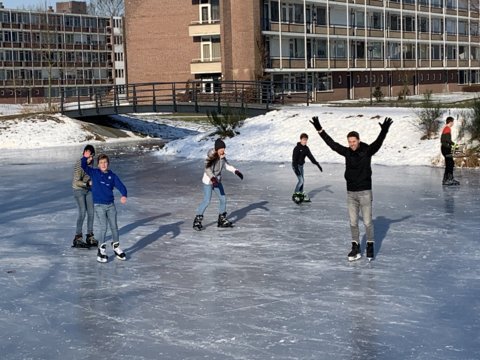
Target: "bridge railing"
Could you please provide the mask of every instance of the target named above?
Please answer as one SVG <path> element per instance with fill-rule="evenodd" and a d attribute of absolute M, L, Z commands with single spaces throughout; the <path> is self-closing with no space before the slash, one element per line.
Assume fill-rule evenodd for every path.
<path fill-rule="evenodd" d="M 219 113 L 224 105 L 243 108 L 248 107 L 264 108 L 268 111 L 272 104 L 282 104 L 292 99 L 291 93 L 285 91 L 285 84 L 276 84 L 269 81 L 188 81 L 186 82 L 162 82 L 104 86 L 100 87 L 78 87 L 74 89 L 62 90 L 61 95 L 61 112 L 75 110 L 81 114 L 82 110 L 95 108 L 98 114 L 102 108 L 112 108 L 114 113 L 118 113 L 119 108 L 128 106 L 134 113 L 141 107 L 149 106 L 155 113 L 160 105 L 172 105 L 174 113 L 178 110 L 178 106 L 182 104 L 192 104 L 197 113 L 201 105 L 217 106 Z M 301 90 L 292 102 L 309 102 L 309 93 L 307 89 L 303 96 Z M 296 87 L 301 89 L 302 84 L 295 84 Z"/>

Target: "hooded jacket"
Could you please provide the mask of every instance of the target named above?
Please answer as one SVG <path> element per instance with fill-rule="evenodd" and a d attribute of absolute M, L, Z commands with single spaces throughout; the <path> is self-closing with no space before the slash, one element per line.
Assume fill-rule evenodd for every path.
<path fill-rule="evenodd" d="M 382 130 L 376 140 L 369 145 L 360 141 L 359 147 L 354 151 L 348 147 L 343 146 L 333 141 L 329 135 L 324 130 L 320 134 L 321 137 L 330 148 L 339 154 L 345 157 L 345 172 L 344 176 L 347 183 L 347 191 L 363 191 L 372 189 L 372 181 L 371 177 L 372 173 L 371 164 L 371 157 L 379 150 L 382 145 L 387 133 L 387 131 Z"/>

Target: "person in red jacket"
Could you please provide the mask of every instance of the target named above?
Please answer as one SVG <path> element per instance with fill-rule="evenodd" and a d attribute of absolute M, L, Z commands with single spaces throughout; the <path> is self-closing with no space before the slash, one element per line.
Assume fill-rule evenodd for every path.
<path fill-rule="evenodd" d="M 453 152 L 453 148 L 455 144 L 452 140 L 451 133 L 451 129 L 454 123 L 454 118 L 450 116 L 446 120 L 446 124 L 442 131 L 441 138 L 441 152 L 445 159 L 445 170 L 442 185 L 450 186 L 451 185 L 459 185 L 458 181 L 454 179 L 453 175 L 454 165 Z"/>

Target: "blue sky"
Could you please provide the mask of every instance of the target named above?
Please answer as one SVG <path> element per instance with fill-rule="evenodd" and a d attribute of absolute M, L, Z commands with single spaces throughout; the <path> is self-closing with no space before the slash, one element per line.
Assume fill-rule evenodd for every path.
<path fill-rule="evenodd" d="M 43 5 L 45 4 L 45 0 L 0 0 L 2 1 L 5 8 L 12 8 L 12 9 L 16 8 L 20 8 L 24 6 L 39 5 Z M 56 2 L 56 0 L 46 0 L 47 5 L 55 6 Z"/>

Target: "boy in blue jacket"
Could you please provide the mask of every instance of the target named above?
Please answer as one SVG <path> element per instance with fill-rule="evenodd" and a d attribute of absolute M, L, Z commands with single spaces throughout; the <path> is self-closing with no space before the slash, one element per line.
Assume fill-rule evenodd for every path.
<path fill-rule="evenodd" d="M 108 261 L 108 257 L 106 254 L 106 244 L 104 241 L 106 234 L 108 221 L 112 235 L 112 243 L 113 250 L 117 258 L 121 260 L 126 260 L 126 256 L 119 246 L 119 237 L 117 221 L 117 213 L 114 201 L 113 188 L 117 188 L 121 194 L 121 203 L 125 204 L 127 200 L 127 190 L 125 186 L 121 181 L 116 174 L 109 170 L 109 159 L 107 155 L 103 154 L 98 156 L 98 169 L 92 168 L 87 165 L 87 161 L 91 154 L 89 150 L 85 150 L 81 162 L 82 169 L 90 176 L 92 183 L 92 191 L 94 206 L 94 210 L 99 224 L 100 230 L 98 241 L 99 244 L 97 256 L 97 261 L 104 263 Z"/>

